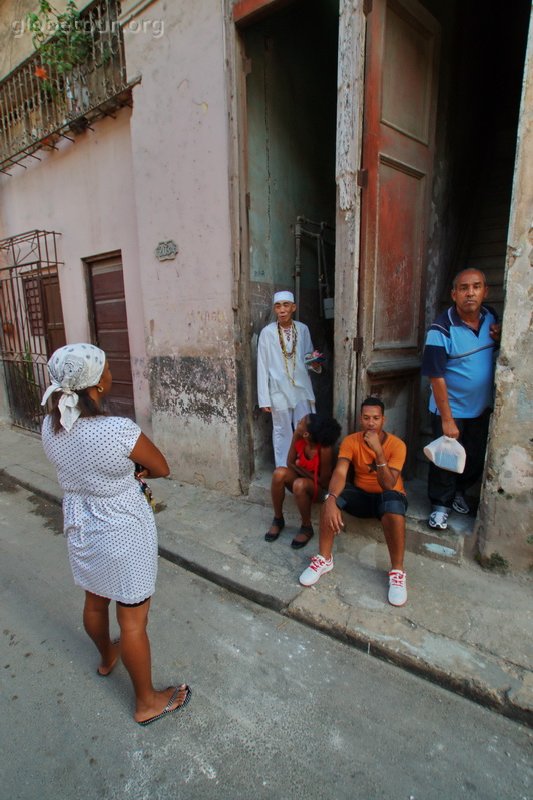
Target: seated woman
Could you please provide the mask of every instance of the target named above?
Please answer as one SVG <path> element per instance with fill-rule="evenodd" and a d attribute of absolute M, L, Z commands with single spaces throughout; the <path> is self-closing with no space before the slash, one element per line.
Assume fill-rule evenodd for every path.
<path fill-rule="evenodd" d="M 273 473 L 271 488 L 274 516 L 270 528 L 265 535 L 265 540 L 270 543 L 276 540 L 285 526 L 283 514 L 283 505 L 286 488 L 293 492 L 301 517 L 301 528 L 290 545 L 295 549 L 303 548 L 314 535 L 311 519 L 311 504 L 318 501 L 328 486 L 334 464 L 333 446 L 341 434 L 341 427 L 335 419 L 311 413 L 301 419 L 294 432 L 287 460 L 287 467 L 277 467 Z"/>

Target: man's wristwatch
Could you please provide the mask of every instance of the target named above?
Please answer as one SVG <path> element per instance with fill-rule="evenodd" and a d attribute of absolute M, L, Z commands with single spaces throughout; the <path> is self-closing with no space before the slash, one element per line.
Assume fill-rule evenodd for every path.
<path fill-rule="evenodd" d="M 331 492 L 329 492 L 325 494 L 324 498 L 324 502 L 330 497 L 337 499 L 337 495 Z"/>

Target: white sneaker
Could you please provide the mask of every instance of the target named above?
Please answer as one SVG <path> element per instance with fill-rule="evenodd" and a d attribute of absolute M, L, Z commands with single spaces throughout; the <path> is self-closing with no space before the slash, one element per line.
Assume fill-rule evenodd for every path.
<path fill-rule="evenodd" d="M 305 586 L 311 586 L 318 581 L 322 574 L 329 572 L 333 569 L 333 559 L 326 560 L 324 557 L 319 554 L 311 557 L 311 562 L 308 568 L 304 570 L 299 579 L 300 583 Z"/>
<path fill-rule="evenodd" d="M 461 493 L 456 493 L 452 505 L 453 509 L 458 513 L 466 515 L 470 513 L 470 508 L 464 497 Z"/>
<path fill-rule="evenodd" d="M 432 511 L 428 520 L 429 527 L 436 529 L 444 530 L 448 528 L 447 527 L 448 512 L 444 511 Z"/>
<path fill-rule="evenodd" d="M 404 606 L 407 600 L 406 579 L 406 572 L 399 570 L 391 570 L 389 573 L 389 583 L 388 602 L 394 606 Z"/>

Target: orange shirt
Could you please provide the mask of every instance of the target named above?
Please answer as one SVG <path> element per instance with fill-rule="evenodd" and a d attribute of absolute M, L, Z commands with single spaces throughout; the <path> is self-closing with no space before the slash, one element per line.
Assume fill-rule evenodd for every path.
<path fill-rule="evenodd" d="M 384 491 L 378 482 L 375 453 L 364 442 L 362 431 L 345 437 L 341 443 L 338 456 L 350 460 L 354 468 L 354 485 L 363 490 L 370 493 L 380 493 Z M 406 457 L 406 445 L 402 440 L 391 434 L 386 434 L 386 438 L 382 445 L 384 459 L 389 467 L 400 471 L 394 490 L 405 494 L 401 473 Z"/>

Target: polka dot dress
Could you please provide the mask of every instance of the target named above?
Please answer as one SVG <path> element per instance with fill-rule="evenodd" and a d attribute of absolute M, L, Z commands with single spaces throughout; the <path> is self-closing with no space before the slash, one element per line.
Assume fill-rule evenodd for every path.
<path fill-rule="evenodd" d="M 157 535 L 153 512 L 133 475 L 134 465 L 129 456 L 141 433 L 140 428 L 129 419 L 120 417 L 79 418 L 69 432 L 63 429 L 54 434 L 51 417 L 47 416 L 43 424 L 42 437 L 45 453 L 57 470 L 59 484 L 63 490 L 64 531 L 67 538 L 70 563 L 75 583 L 92 593 L 128 604 L 139 603 L 154 593 L 157 570 Z"/>

